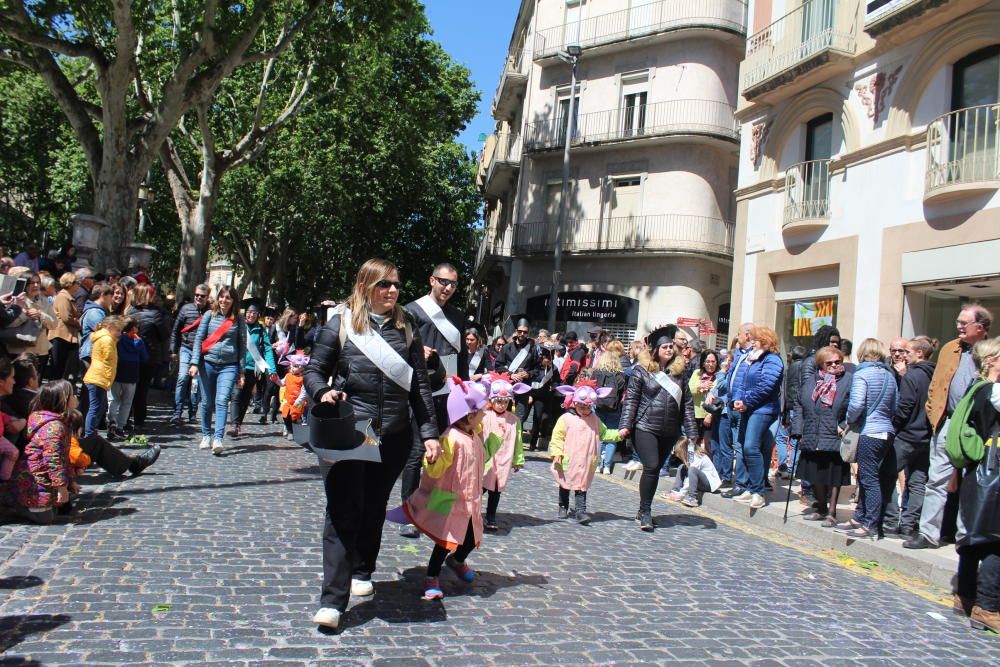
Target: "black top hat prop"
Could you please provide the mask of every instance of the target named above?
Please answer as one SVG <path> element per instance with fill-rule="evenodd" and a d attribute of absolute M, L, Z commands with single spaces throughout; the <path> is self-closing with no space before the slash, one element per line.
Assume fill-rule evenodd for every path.
<path fill-rule="evenodd" d="M 371 428 L 371 419 L 360 419 L 356 417 L 353 406 L 343 401 L 336 403 L 318 403 L 311 408 L 308 420 L 309 439 L 308 444 L 314 453 L 326 462 L 332 463 L 349 460 L 381 463 L 379 442 Z"/>

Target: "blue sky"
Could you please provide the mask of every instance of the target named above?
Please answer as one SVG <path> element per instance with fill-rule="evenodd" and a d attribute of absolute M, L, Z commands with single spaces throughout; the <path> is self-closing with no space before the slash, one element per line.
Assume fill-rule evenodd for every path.
<path fill-rule="evenodd" d="M 521 0 L 424 0 L 427 15 L 433 30 L 433 36 L 454 59 L 471 70 L 472 78 L 481 95 L 478 114 L 460 135 L 459 140 L 467 145 L 469 149 L 478 152 L 482 144 L 478 139 L 481 133 L 489 134 L 493 128 L 493 121 L 489 115 L 494 92 L 498 81 Z"/>

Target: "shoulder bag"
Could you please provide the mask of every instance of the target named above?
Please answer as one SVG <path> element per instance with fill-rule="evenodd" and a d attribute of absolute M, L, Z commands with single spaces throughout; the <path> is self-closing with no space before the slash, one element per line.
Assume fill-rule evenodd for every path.
<path fill-rule="evenodd" d="M 841 436 L 840 441 L 840 454 L 843 461 L 847 463 L 852 463 L 856 461 L 857 450 L 860 436 L 860 426 L 851 425 Z M 874 410 L 880 403 L 885 391 L 888 380 L 884 378 L 882 386 L 878 397 L 874 403 L 870 406 L 866 412 L 865 421 L 871 415 Z"/>

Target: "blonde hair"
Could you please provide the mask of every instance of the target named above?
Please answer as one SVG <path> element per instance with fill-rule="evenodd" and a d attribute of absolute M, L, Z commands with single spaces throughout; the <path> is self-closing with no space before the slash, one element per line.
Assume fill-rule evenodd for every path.
<path fill-rule="evenodd" d="M 988 359 L 1000 356 L 1000 337 L 997 338 L 985 339 L 975 344 L 973 348 L 973 359 L 977 368 L 979 369 L 979 375 L 984 379 L 988 379 L 988 368 L 984 362 Z"/>
<path fill-rule="evenodd" d="M 857 358 L 859 362 L 880 362 L 884 361 L 887 355 L 886 346 L 880 340 L 873 338 L 865 338 L 858 347 Z"/>
<path fill-rule="evenodd" d="M 682 436 L 673 447 L 673 455 L 680 459 L 684 465 L 689 466 L 688 451 L 689 439 Z M 703 444 L 699 443 L 695 445 L 694 450 L 695 454 L 703 455 L 703 456 L 707 455 L 707 451 Z"/>
<path fill-rule="evenodd" d="M 834 358 L 842 360 L 844 359 L 844 354 L 839 348 L 832 346 L 826 346 L 816 351 L 815 358 L 815 364 L 817 368 L 821 370 L 826 362 Z"/>
<path fill-rule="evenodd" d="M 596 370 L 598 370 L 615 373 L 624 371 L 621 365 L 621 358 L 624 354 L 624 346 L 619 340 L 613 340 L 606 345 L 604 353 L 601 354 Z"/>
<path fill-rule="evenodd" d="M 759 327 L 755 326 L 752 331 L 753 339 L 760 344 L 760 348 L 768 352 L 778 352 L 778 337 L 775 331 L 768 327 L 761 326 Z"/>
<path fill-rule="evenodd" d="M 370 303 L 379 282 L 387 279 L 395 273 L 398 279 L 398 270 L 394 264 L 386 260 L 374 258 L 366 261 L 359 269 L 351 296 L 348 298 L 347 305 L 352 314 L 352 325 L 356 333 L 361 334 L 367 332 L 369 327 Z M 405 320 L 403 309 L 397 301 L 390 314 L 393 325 L 397 328 L 403 328 Z"/>
<path fill-rule="evenodd" d="M 126 318 L 120 315 L 109 315 L 102 320 L 94 329 L 115 329 L 119 331 L 125 330 Z"/>
<path fill-rule="evenodd" d="M 138 284 L 126 293 L 128 302 L 130 306 L 138 308 L 147 307 L 153 303 L 155 296 L 155 290 L 151 285 L 143 284 Z"/>
<path fill-rule="evenodd" d="M 63 273 L 59 280 L 60 287 L 64 288 L 68 288 L 77 283 L 78 281 L 77 276 L 71 272 L 67 272 Z"/>

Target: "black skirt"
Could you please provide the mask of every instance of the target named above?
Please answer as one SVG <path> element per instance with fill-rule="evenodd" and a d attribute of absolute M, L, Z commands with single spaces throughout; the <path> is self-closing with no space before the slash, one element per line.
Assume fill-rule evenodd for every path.
<path fill-rule="evenodd" d="M 845 463 L 842 459 L 839 452 L 817 451 L 801 451 L 797 474 L 799 478 L 812 484 L 831 487 L 850 486 L 852 482 L 849 464 Z"/>

